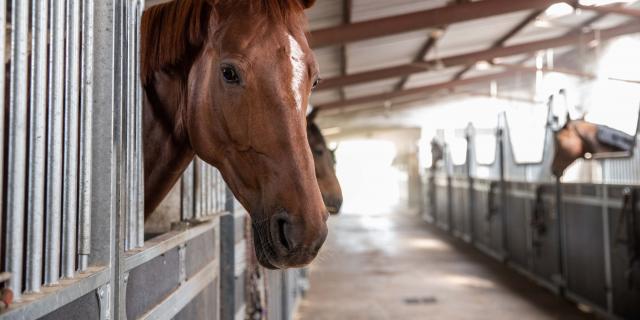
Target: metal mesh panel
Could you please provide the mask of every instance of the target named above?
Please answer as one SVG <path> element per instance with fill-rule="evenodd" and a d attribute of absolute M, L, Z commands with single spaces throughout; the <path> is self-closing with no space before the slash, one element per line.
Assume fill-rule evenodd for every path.
<path fill-rule="evenodd" d="M 640 185 L 640 137 L 637 137 L 636 145 L 632 155 L 630 158 L 611 159 L 605 159 L 601 160 L 603 173 L 603 183 L 608 184 L 631 185 Z"/>

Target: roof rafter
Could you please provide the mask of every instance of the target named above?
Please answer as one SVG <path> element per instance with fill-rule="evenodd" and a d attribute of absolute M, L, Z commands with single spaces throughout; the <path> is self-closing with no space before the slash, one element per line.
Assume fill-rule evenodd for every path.
<path fill-rule="evenodd" d="M 323 90 L 337 88 L 343 86 L 375 81 L 389 78 L 405 76 L 426 71 L 439 64 L 445 67 L 449 67 L 465 65 L 471 65 L 484 60 L 488 61 L 497 58 L 510 56 L 542 50 L 570 45 L 583 42 L 588 42 L 597 38 L 599 32 L 599 40 L 605 40 L 626 34 L 628 34 L 640 32 L 640 23 L 636 22 L 624 25 L 601 30 L 597 32 L 592 30 L 582 33 L 571 34 L 549 39 L 509 46 L 489 49 L 453 56 L 446 57 L 436 60 L 432 60 L 363 72 L 344 76 L 325 79 L 317 90 Z"/>
<path fill-rule="evenodd" d="M 448 26 L 443 26 L 431 31 L 430 31 L 427 39 L 423 45 L 418 52 L 413 61 L 416 62 L 420 62 L 425 60 L 430 52 L 436 47 L 438 41 L 443 37 L 447 30 Z M 400 80 L 396 86 L 396 91 L 405 89 L 407 83 L 411 76 L 407 75 Z M 456 4 L 461 4 L 466 3 L 471 1 L 469 0 L 452 0 L 451 3 Z"/>
<path fill-rule="evenodd" d="M 448 89 L 460 86 L 492 81 L 516 74 L 520 70 L 514 69 L 509 69 L 506 71 L 494 74 L 475 77 L 453 81 L 448 81 L 420 87 L 378 94 L 356 98 L 345 101 L 340 101 L 316 106 L 317 108 L 322 110 L 335 109 L 351 106 L 381 101 L 387 101 L 392 99 L 401 97 L 431 93 L 441 90 Z"/>
<path fill-rule="evenodd" d="M 436 27 L 466 21 L 483 18 L 525 10 L 543 9 L 553 4 L 563 2 L 563 0 L 530 0 L 524 1 L 502 0 L 485 0 L 477 2 L 468 2 L 446 6 L 439 8 L 389 17 L 354 23 L 312 31 L 310 39 L 314 48 L 332 45 L 336 45 L 406 32 Z"/>
<path fill-rule="evenodd" d="M 581 5 L 578 2 L 574 3 L 574 7 L 578 9 L 595 11 L 602 14 L 616 14 L 630 16 L 628 17 L 640 18 L 640 10 L 632 8 L 614 4 L 614 5 L 601 6 Z"/>
<path fill-rule="evenodd" d="M 357 98 L 345 101 L 339 101 L 318 106 L 318 108 L 333 109 L 381 101 L 388 101 L 397 98 L 407 96 L 412 96 L 421 94 L 430 93 L 441 90 L 454 88 L 460 86 L 498 80 L 499 79 L 514 75 L 522 71 L 539 71 L 539 68 L 519 65 L 505 65 L 506 71 L 489 75 L 451 81 L 415 88 L 399 91 L 395 91 L 367 96 Z M 600 31 L 600 40 L 608 39 L 617 36 L 634 32 L 640 32 L 640 23 L 633 23 Z M 564 73 L 587 78 L 594 76 L 578 71 L 564 69 L 544 68 L 543 71 Z M 582 40 L 590 41 L 597 38 L 597 31 L 591 31 L 585 34 L 578 35 Z M 564 36 L 556 39 L 571 37 L 576 37 L 575 36 Z"/>

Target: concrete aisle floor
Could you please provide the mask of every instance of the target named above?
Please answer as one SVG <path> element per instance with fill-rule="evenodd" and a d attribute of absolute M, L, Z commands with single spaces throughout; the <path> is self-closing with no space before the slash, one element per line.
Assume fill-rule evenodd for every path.
<path fill-rule="evenodd" d="M 330 218 L 330 234 L 325 246 L 311 268 L 310 280 L 311 288 L 306 297 L 301 303 L 296 319 L 300 320 L 415 319 L 445 319 L 449 320 L 466 319 L 518 319 L 589 319 L 594 317 L 580 311 L 573 305 L 553 295 L 501 264 L 456 241 L 452 241 L 420 220 L 417 216 L 404 213 L 373 215 L 347 214 Z"/>

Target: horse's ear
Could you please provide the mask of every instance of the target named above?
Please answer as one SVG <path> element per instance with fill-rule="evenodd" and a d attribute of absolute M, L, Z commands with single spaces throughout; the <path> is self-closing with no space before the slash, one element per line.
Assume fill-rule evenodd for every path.
<path fill-rule="evenodd" d="M 567 112 L 566 116 L 565 121 L 561 129 L 565 129 L 569 127 L 570 123 L 572 120 L 569 113 Z"/>
<path fill-rule="evenodd" d="M 311 112 L 307 115 L 307 122 L 309 123 L 314 122 L 317 115 L 319 111 L 319 109 L 317 108 L 313 108 Z"/>
<path fill-rule="evenodd" d="M 316 1 L 314 0 L 300 0 L 300 2 L 305 9 L 308 9 L 312 7 Z M 214 1 L 216 0 L 212 0 Z"/>

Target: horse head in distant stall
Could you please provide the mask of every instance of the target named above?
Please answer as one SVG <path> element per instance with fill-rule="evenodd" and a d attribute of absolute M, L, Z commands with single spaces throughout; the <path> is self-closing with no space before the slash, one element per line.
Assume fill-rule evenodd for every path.
<path fill-rule="evenodd" d="M 635 137 L 615 129 L 603 125 L 599 125 L 582 120 L 572 120 L 567 116 L 567 121 L 563 127 L 555 132 L 554 136 L 555 144 L 555 151 L 552 166 L 552 172 L 557 177 L 561 177 L 566 169 L 576 160 L 580 158 L 589 158 L 595 154 L 617 152 L 629 152 L 633 150 L 635 143 Z"/>
<path fill-rule="evenodd" d="M 325 140 L 319 128 L 314 121 L 319 109 L 314 109 L 307 117 L 307 138 L 313 155 L 315 166 L 315 173 L 325 205 L 331 214 L 338 214 L 343 200 L 341 187 L 337 178 L 335 167 L 336 163 L 335 158 L 335 150 L 330 149 L 327 145 Z"/>
<path fill-rule="evenodd" d="M 431 169 L 435 170 L 437 166 L 436 166 L 438 161 L 440 161 L 444 159 L 444 149 L 443 144 L 439 142 L 437 138 L 434 137 L 431 141 L 431 147 L 432 165 Z"/>
<path fill-rule="evenodd" d="M 219 169 L 234 195 L 248 211 L 251 217 L 257 258 L 267 268 L 302 267 L 313 260 L 326 238 L 328 213 L 322 199 L 314 171 L 313 157 L 308 146 L 305 120 L 308 97 L 318 82 L 318 67 L 305 37 L 305 9 L 313 5 L 314 0 L 182 0 L 159 5 L 145 11 L 142 18 L 141 76 L 145 93 L 143 122 L 145 191 L 145 218 L 154 210 L 178 180 L 195 155 Z"/>

